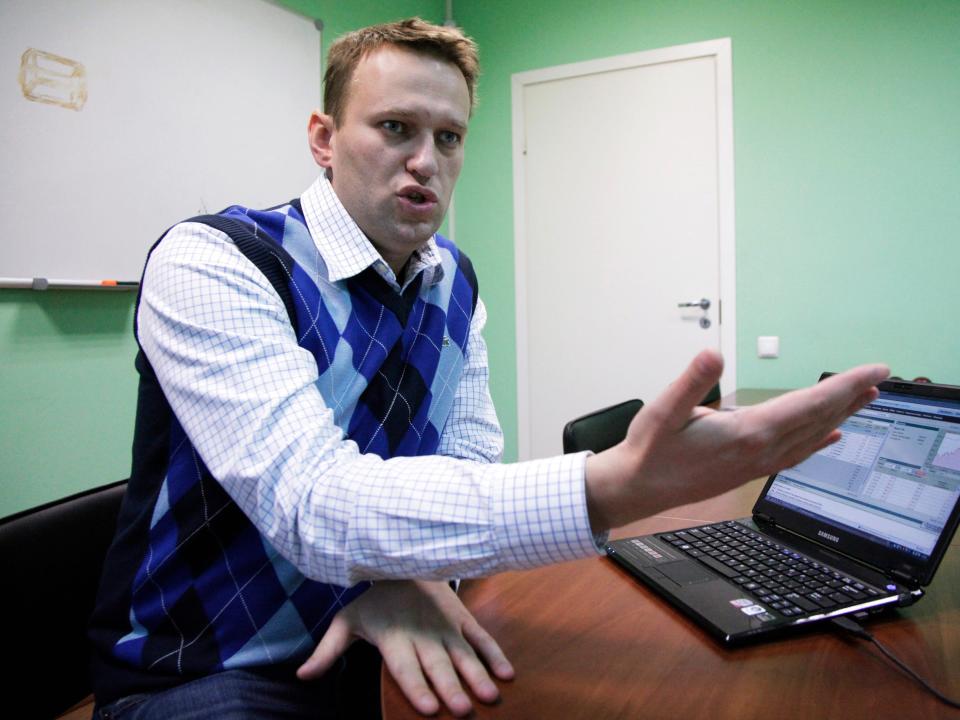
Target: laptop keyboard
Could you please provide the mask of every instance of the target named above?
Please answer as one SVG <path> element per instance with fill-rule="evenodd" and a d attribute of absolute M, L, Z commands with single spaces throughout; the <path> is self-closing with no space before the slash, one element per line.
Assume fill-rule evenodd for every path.
<path fill-rule="evenodd" d="M 835 570 L 748 528 L 734 521 L 726 522 L 657 535 L 662 540 L 721 574 L 772 609 L 788 618 L 825 612 L 883 595 L 881 591 Z"/>

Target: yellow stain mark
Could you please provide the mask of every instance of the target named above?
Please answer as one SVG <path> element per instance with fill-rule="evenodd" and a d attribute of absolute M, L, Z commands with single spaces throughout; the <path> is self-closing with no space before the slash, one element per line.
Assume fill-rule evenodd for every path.
<path fill-rule="evenodd" d="M 22 55 L 19 76 L 19 81 L 24 97 L 28 100 L 60 106 L 77 111 L 81 110 L 87 100 L 86 72 L 84 66 L 79 62 L 57 55 L 32 48 L 28 48 Z"/>

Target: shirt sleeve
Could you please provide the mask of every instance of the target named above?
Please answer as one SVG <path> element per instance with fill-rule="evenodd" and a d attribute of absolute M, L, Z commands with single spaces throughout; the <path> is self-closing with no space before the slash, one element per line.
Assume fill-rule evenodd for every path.
<path fill-rule="evenodd" d="M 318 373 L 314 357 L 299 345 L 281 300 L 262 273 L 220 232 L 201 224 L 185 223 L 175 227 L 153 253 L 146 269 L 138 313 L 139 339 L 173 411 L 207 467 L 267 540 L 309 578 L 344 586 L 368 579 L 473 577 L 582 557 L 597 553 L 587 518 L 583 454 L 508 465 L 487 462 L 500 453 L 501 439 L 488 439 L 473 447 L 460 438 L 471 423 L 487 424 L 496 417 L 483 410 L 476 421 L 463 419 L 469 412 L 470 382 L 458 392 L 459 416 L 444 443 L 452 456 L 382 459 L 360 453 L 355 443 L 345 438 L 317 387 Z M 475 381 L 486 374 L 485 351 L 472 342 L 468 366 Z M 483 321 L 475 322 L 477 338 Z"/>

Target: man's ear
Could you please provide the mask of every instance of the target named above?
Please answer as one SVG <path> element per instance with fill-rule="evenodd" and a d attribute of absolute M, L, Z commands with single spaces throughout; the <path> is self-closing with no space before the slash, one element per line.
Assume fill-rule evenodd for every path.
<path fill-rule="evenodd" d="M 333 146 L 332 142 L 335 128 L 332 116 L 322 113 L 318 110 L 314 110 L 311 114 L 308 124 L 308 140 L 312 154 L 319 167 L 328 168 L 332 167 Z"/>

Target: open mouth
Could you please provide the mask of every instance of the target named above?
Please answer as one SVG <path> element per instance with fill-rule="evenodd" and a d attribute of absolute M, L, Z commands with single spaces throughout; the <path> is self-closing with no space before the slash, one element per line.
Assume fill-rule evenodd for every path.
<path fill-rule="evenodd" d="M 408 187 L 403 188 L 398 195 L 416 205 L 422 205 L 433 204 L 437 202 L 437 196 L 430 190 L 418 186 Z"/>

